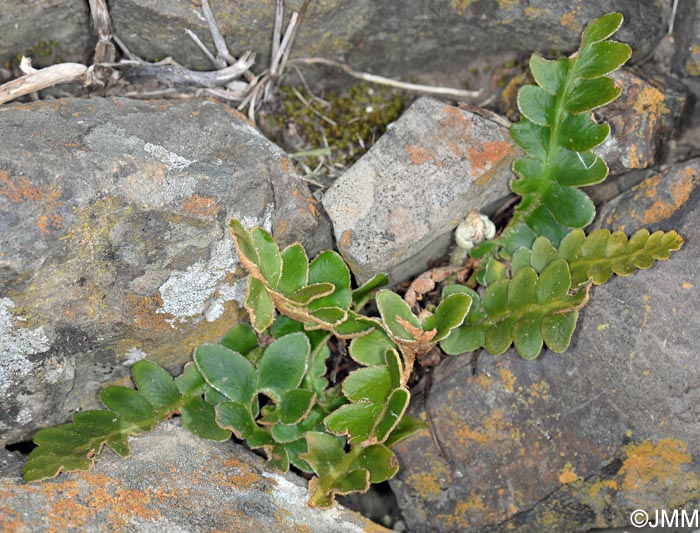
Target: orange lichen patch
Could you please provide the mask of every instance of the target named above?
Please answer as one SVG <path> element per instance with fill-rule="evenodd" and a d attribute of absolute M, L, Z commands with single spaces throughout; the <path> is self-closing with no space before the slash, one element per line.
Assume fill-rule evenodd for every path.
<path fill-rule="evenodd" d="M 615 480 L 607 479 L 605 480 L 599 480 L 592 484 L 588 490 L 589 496 L 592 499 L 597 499 L 602 491 L 618 491 L 618 484 Z"/>
<path fill-rule="evenodd" d="M 440 124 L 440 128 L 443 133 L 453 135 L 461 130 L 467 130 L 472 128 L 473 124 L 470 118 L 465 113 L 465 112 L 456 107 L 447 104 L 443 109 L 445 117 Z"/>
<path fill-rule="evenodd" d="M 478 432 L 471 429 L 465 424 L 460 427 L 455 433 L 459 443 L 462 445 L 466 445 L 472 442 L 483 444 L 489 441 L 489 437 L 484 433 Z"/>
<path fill-rule="evenodd" d="M 248 490 L 252 488 L 254 484 L 259 483 L 263 480 L 254 467 L 249 464 L 244 463 L 233 457 L 227 456 L 222 456 L 221 464 L 225 469 L 225 471 L 221 471 L 217 463 L 212 463 L 212 471 L 208 473 L 209 480 L 213 480 L 213 485 L 221 486 L 212 476 L 223 476 L 227 479 L 222 482 L 240 490 Z"/>
<path fill-rule="evenodd" d="M 427 149 L 413 145 L 408 145 L 407 148 L 408 153 L 411 160 L 414 165 L 421 165 L 426 163 L 435 158 L 433 156 Z"/>
<path fill-rule="evenodd" d="M 567 13 L 566 13 L 560 17 L 560 24 L 563 26 L 568 26 L 572 25 L 575 21 L 576 17 L 576 11 L 571 11 Z"/>
<path fill-rule="evenodd" d="M 504 368 L 500 370 L 500 377 L 503 384 L 506 390 L 510 393 L 514 393 L 514 386 L 517 380 L 514 374 L 508 369 Z"/>
<path fill-rule="evenodd" d="M 444 464 L 437 458 L 425 471 L 412 474 L 407 477 L 406 483 L 411 489 L 416 491 L 419 496 L 424 499 L 430 499 L 439 496 L 441 492 L 443 484 L 447 481 L 446 479 L 449 474 Z"/>
<path fill-rule="evenodd" d="M 345 230 L 341 235 L 340 240 L 339 238 L 338 243 L 341 247 L 345 248 L 347 248 L 350 246 L 351 242 L 351 238 L 353 233 L 352 230 Z"/>
<path fill-rule="evenodd" d="M 579 479 L 578 475 L 575 472 L 571 463 L 567 462 L 564 467 L 558 478 L 560 483 L 565 484 L 573 483 Z"/>
<path fill-rule="evenodd" d="M 685 281 L 682 284 L 682 288 L 688 290 L 688 289 L 692 289 L 694 286 L 692 283 Z"/>
<path fill-rule="evenodd" d="M 201 196 L 195 193 L 190 198 L 183 198 L 182 202 L 182 206 L 186 214 L 190 216 L 208 218 L 213 217 L 217 212 L 215 199 Z"/>
<path fill-rule="evenodd" d="M 687 201 L 694 188 L 698 185 L 698 173 L 691 167 L 689 167 L 684 170 L 681 178 L 671 186 L 671 194 L 676 204 L 680 206 Z"/>
<path fill-rule="evenodd" d="M 72 530 L 85 530 L 89 526 L 100 523 L 105 530 L 114 531 L 121 531 L 133 524 L 133 520 L 152 521 L 164 517 L 160 511 L 151 507 L 153 493 L 152 489 L 134 490 L 119 488 L 120 482 L 109 476 L 93 473 L 81 472 L 76 474 L 71 478 L 37 484 L 25 485 L 21 487 L 27 501 L 45 508 L 45 516 L 51 518 L 48 524 L 40 517 L 41 523 L 29 523 L 22 509 L 14 509 L 0 508 L 0 526 L 3 531 L 19 531 L 40 529 L 49 533 L 56 533 Z M 0 487 L 0 501 L 12 498 L 13 486 L 5 484 L 6 488 Z"/>
<path fill-rule="evenodd" d="M 144 296 L 131 293 L 127 293 L 124 299 L 123 310 L 124 308 L 123 316 L 129 320 L 137 327 L 142 329 L 162 331 L 169 331 L 173 328 L 165 321 L 170 316 L 156 311 L 163 306 L 163 301 L 159 293 L 148 296 Z"/>
<path fill-rule="evenodd" d="M 472 492 L 467 499 L 458 503 L 450 514 L 441 514 L 437 517 L 440 524 L 443 524 L 452 530 L 459 530 L 470 526 L 478 514 L 480 523 L 485 518 L 484 514 L 488 511 L 480 496 Z"/>
<path fill-rule="evenodd" d="M 519 434 L 517 429 L 512 427 L 512 423 L 506 422 L 503 411 L 499 409 L 493 411 L 488 418 L 483 421 L 481 425 L 472 428 L 461 422 L 454 423 L 454 433 L 460 445 L 486 444 L 490 442 L 506 441 L 519 441 Z"/>
<path fill-rule="evenodd" d="M 647 197 L 652 199 L 657 197 L 657 188 L 660 183 L 662 178 L 662 174 L 656 174 L 651 176 L 643 181 L 637 186 L 636 193 L 634 197 L 637 201 L 642 193 Z"/>
<path fill-rule="evenodd" d="M 484 373 L 482 373 L 475 377 L 471 377 L 467 378 L 467 384 L 475 383 L 482 387 L 486 389 L 490 388 L 493 382 L 493 381 L 489 376 Z"/>
<path fill-rule="evenodd" d="M 549 399 L 549 385 L 546 381 L 542 380 L 538 383 L 532 383 L 528 389 L 528 393 L 530 396 L 529 403 L 533 403 L 535 399 L 540 399 L 545 401 Z"/>
<path fill-rule="evenodd" d="M 505 141 L 490 141 L 482 143 L 475 147 L 468 150 L 468 154 L 472 164 L 472 169 L 477 172 L 483 172 L 495 166 L 511 154 L 513 150 L 511 144 Z"/>
<path fill-rule="evenodd" d="M 623 479 L 622 487 L 626 490 L 644 490 L 654 481 L 664 487 L 682 473 L 683 465 L 691 463 L 692 457 L 687 451 L 687 445 L 679 439 L 665 438 L 654 444 L 648 440 L 636 445 L 630 446 L 627 450 L 627 455 L 619 472 Z"/>
<path fill-rule="evenodd" d="M 461 15 L 463 15 L 475 0 L 452 0 L 450 6 L 455 10 Z"/>
<path fill-rule="evenodd" d="M 59 211 L 63 204 L 61 200 L 62 193 L 59 187 L 55 184 L 39 187 L 32 185 L 30 180 L 26 176 L 10 177 L 5 171 L 0 171 L 0 196 L 6 196 L 10 202 L 17 204 L 26 201 L 41 202 L 43 211 L 37 218 L 37 226 L 42 234 L 49 234 L 51 229 L 61 229 L 64 225 L 64 218 Z"/>
<path fill-rule="evenodd" d="M 664 94 L 658 89 L 641 81 L 633 82 L 633 86 L 629 88 L 633 91 L 629 93 L 630 102 L 637 117 L 646 117 L 648 120 L 648 127 L 649 131 L 654 131 L 657 123 L 662 114 L 669 112 L 664 102 L 665 98 Z"/>
<path fill-rule="evenodd" d="M 512 11 L 518 4 L 519 6 L 519 0 L 497 0 L 498 5 L 501 10 L 508 11 Z"/>
<path fill-rule="evenodd" d="M 320 213 L 318 209 L 318 201 L 312 198 L 308 198 L 310 199 L 307 199 L 307 206 L 312 215 L 316 218 L 320 218 Z"/>
<path fill-rule="evenodd" d="M 0 196 L 5 196 L 13 203 L 20 203 L 24 201 L 40 201 L 43 195 L 40 189 L 32 185 L 29 179 L 25 176 L 11 177 L 5 172 L 0 169 Z"/>

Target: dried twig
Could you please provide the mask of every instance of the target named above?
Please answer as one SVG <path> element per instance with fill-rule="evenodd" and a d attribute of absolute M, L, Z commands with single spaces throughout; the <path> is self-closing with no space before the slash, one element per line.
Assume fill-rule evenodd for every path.
<path fill-rule="evenodd" d="M 333 66 L 339 68 L 352 77 L 366 81 L 406 90 L 441 96 L 451 97 L 457 99 L 470 99 L 477 98 L 481 93 L 481 91 L 474 91 L 451 88 L 409 83 L 396 80 L 368 73 L 355 71 L 349 66 L 339 61 L 316 57 L 310 58 L 302 58 L 290 60 L 290 64 L 319 64 Z"/>
<path fill-rule="evenodd" d="M 303 21 L 305 17 L 306 13 L 310 0 L 304 0 L 302 5 L 298 13 L 298 19 L 292 31 L 292 34 L 289 42 L 285 49 L 283 47 L 283 56 L 280 64 L 279 73 L 283 73 L 286 65 L 288 61 L 296 36 Z"/>
<path fill-rule="evenodd" d="M 95 49 L 94 63 L 107 63 L 115 61 L 116 57 L 116 50 L 112 41 L 113 35 L 110 16 L 106 0 L 89 0 L 90 11 L 93 23 L 98 36 L 98 42 Z"/>
<path fill-rule="evenodd" d="M 292 90 L 295 95 L 308 109 L 322 120 L 333 126 L 337 127 L 338 125 L 337 123 L 314 108 L 298 90 L 294 87 L 292 87 Z"/>
<path fill-rule="evenodd" d="M 28 71 L 25 75 L 4 84 L 0 86 L 0 104 L 7 102 L 20 97 L 59 84 L 80 82 L 82 85 L 88 83 L 90 79 L 90 70 L 87 66 L 76 63 L 64 63 L 37 70 L 31 68 L 28 58 L 22 58 L 25 67 L 22 69 Z"/>
<path fill-rule="evenodd" d="M 215 57 L 209 50 L 206 46 L 194 32 L 187 27 L 185 30 L 186 35 L 188 35 L 197 46 L 206 56 L 217 69 L 226 68 L 226 62 Z"/>
<path fill-rule="evenodd" d="M 196 71 L 185 68 L 169 58 L 157 63 L 148 63 L 140 61 L 128 60 L 100 65 L 119 69 L 123 71 L 125 77 L 132 81 L 139 81 L 150 80 L 180 85 L 208 88 L 221 87 L 227 85 L 249 69 L 254 62 L 255 55 L 251 52 L 246 52 L 237 62 L 223 69 L 212 71 Z"/>

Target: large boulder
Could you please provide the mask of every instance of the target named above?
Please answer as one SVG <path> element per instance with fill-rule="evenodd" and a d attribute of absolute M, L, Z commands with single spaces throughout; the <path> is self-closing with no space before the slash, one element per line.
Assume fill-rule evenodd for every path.
<path fill-rule="evenodd" d="M 307 506 L 308 494 L 304 481 L 293 474 L 282 475 L 266 471 L 261 459 L 233 442 L 215 443 L 201 440 L 172 422 L 165 422 L 149 433 L 129 440 L 133 454 L 125 460 L 110 452 L 98 458 L 94 469 L 90 472 L 62 474 L 58 479 L 24 485 L 18 475 L 18 469 L 0 476 L 0 529 L 5 532 L 77 532 L 94 533 L 106 531 L 153 532 L 158 531 L 200 533 L 215 531 L 244 531 L 255 533 L 274 531 L 319 531 L 336 533 L 383 532 L 387 530 L 353 512 L 338 506 L 330 510 L 311 509 Z"/>
<path fill-rule="evenodd" d="M 347 61 L 354 68 L 407 78 L 422 73 L 456 71 L 477 54 L 511 51 L 571 51 L 577 47 L 582 29 L 591 19 L 611 11 L 621 11 L 627 21 L 617 38 L 630 44 L 639 58 L 644 57 L 664 35 L 671 10 L 665 1 L 605 0 L 597 2 L 554 2 L 550 0 L 534 0 L 527 2 L 516 0 L 441 0 L 434 2 L 403 2 L 400 10 L 392 0 L 334 0 L 323 2 L 311 2 L 295 43 L 292 57 L 319 56 Z M 149 59 L 169 56 L 191 67 L 211 69 L 211 64 L 184 32 L 185 28 L 191 28 L 213 49 L 206 25 L 198 10 L 198 5 L 188 0 L 113 0 L 109 2 L 115 32 L 131 50 Z M 238 54 L 251 49 L 257 53 L 259 64 L 268 66 L 276 1 L 221 0 L 210 3 L 231 51 Z M 291 8 L 302 3 L 296 1 L 284 3 Z"/>
<path fill-rule="evenodd" d="M 175 373 L 190 358 L 192 349 L 200 343 L 216 340 L 237 322 L 244 292 L 243 271 L 226 228 L 231 218 L 240 218 L 246 226 L 263 225 L 284 244 L 301 238 L 311 253 L 330 246 L 330 230 L 305 186 L 292 169 L 285 153 L 255 130 L 242 115 L 222 104 L 210 101 L 143 101 L 95 98 L 58 100 L 0 107 L 0 261 L 0 444 L 29 438 L 36 429 L 64 421 L 73 410 L 97 406 L 97 392 L 104 383 L 126 378 L 130 363 L 147 356 Z"/>
<path fill-rule="evenodd" d="M 436 371 L 427 401 L 417 396 L 412 404 L 412 414 L 431 419 L 435 438 L 423 433 L 395 446 L 402 469 L 391 483 L 411 531 L 580 531 L 629 525 L 632 510 L 641 509 L 653 514 L 653 509 L 696 509 L 700 501 L 700 366 L 697 359 L 700 342 L 699 274 L 700 250 L 700 197 L 697 193 L 698 160 L 664 173 L 678 201 L 652 222 L 653 228 L 675 229 L 686 238 L 684 247 L 667 261 L 627 278 L 618 277 L 593 290 L 591 302 L 582 310 L 572 344 L 564 355 L 544 351 L 536 361 L 524 361 L 513 350 L 497 358 L 481 352 L 475 367 L 469 357 L 450 359 Z M 612 213 L 630 213 L 647 191 L 655 191 L 656 201 L 670 203 L 653 175 L 652 181 L 624 194 L 611 211 L 601 211 L 602 225 L 619 226 L 622 220 Z M 640 226 L 638 217 L 625 217 L 625 232 L 632 232 Z"/>
<path fill-rule="evenodd" d="M 81 0 L 26 0 L 19 2 L 15 0 L 0 0 L 0 68 L 23 54 L 32 58 L 34 66 L 43 66 L 63 61 L 88 62 L 97 39 L 92 28 L 88 2 Z"/>

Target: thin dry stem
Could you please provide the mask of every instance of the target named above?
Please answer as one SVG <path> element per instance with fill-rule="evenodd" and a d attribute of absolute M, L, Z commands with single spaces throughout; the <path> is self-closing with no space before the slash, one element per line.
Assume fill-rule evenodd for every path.
<path fill-rule="evenodd" d="M 7 102 L 25 95 L 33 93 L 59 84 L 79 82 L 86 85 L 90 78 L 89 73 L 90 69 L 84 65 L 76 63 L 63 63 L 38 70 L 25 68 L 30 72 L 0 86 L 0 104 Z"/>
<path fill-rule="evenodd" d="M 358 79 L 370 82 L 416 92 L 441 96 L 451 97 L 457 99 L 473 99 L 478 97 L 482 91 L 474 91 L 443 87 L 418 84 L 403 82 L 389 78 L 368 73 L 356 71 L 346 64 L 339 61 L 316 57 L 302 58 L 290 60 L 290 64 L 294 63 L 299 64 L 319 64 L 337 67 L 344 71 L 347 74 Z"/>

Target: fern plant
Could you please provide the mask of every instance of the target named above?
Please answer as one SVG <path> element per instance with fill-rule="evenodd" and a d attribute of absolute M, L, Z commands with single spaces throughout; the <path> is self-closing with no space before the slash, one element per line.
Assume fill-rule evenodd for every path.
<path fill-rule="evenodd" d="M 591 152 L 611 133 L 608 124 L 597 124 L 592 112 L 616 99 L 621 91 L 608 76 L 630 59 L 631 49 L 626 44 L 608 40 L 621 26 L 624 18 L 618 13 L 610 13 L 591 22 L 585 30 L 578 51 L 569 58 L 546 60 L 535 54 L 530 58 L 530 69 L 537 85 L 521 86 L 517 100 L 522 119 L 508 130 L 512 139 L 526 154 L 512 165 L 516 176 L 511 183 L 511 189 L 522 197 L 508 225 L 498 238 L 484 242 L 470 251 L 473 257 L 482 259 L 476 278 L 485 289 L 481 296 L 465 287 L 449 286 L 444 288 L 444 295 L 467 291 L 475 302 L 465 322 L 440 344 L 447 354 L 458 354 L 484 348 L 493 354 L 502 354 L 513 344 L 522 358 L 533 359 L 539 355 L 544 345 L 554 352 L 564 352 L 569 346 L 581 308 L 587 303 L 591 285 L 605 283 L 613 273 L 624 276 L 651 267 L 655 260 L 662 260 L 681 247 L 683 240 L 675 231 L 650 234 L 643 229 L 629 239 L 621 232 L 597 231 L 587 237 L 582 229 L 594 220 L 595 205 L 580 188 L 602 182 L 608 175 L 607 163 Z"/>
<path fill-rule="evenodd" d="M 193 360 L 175 380 L 154 362 L 140 361 L 132 366 L 135 389 L 113 386 L 105 388 L 101 397 L 106 409 L 77 413 L 71 423 L 39 431 L 34 438 L 36 445 L 22 471 L 27 482 L 57 476 L 61 471 L 88 469 L 105 444 L 123 457 L 129 454 L 128 437 L 149 430 L 162 419 L 180 414 L 183 426 L 202 438 L 225 441 L 233 435 L 266 455 L 270 467 L 286 472 L 292 466 L 311 475 L 309 505 L 330 506 L 336 495 L 367 491 L 371 484 L 392 478 L 400 468 L 391 446 L 425 427 L 424 423 L 405 414 L 410 401 L 409 380 L 415 365 L 438 344 L 446 354 L 457 354 L 482 348 L 499 355 L 513 344 L 523 358 L 537 358 L 544 346 L 560 353 L 568 348 L 580 309 L 587 303 L 591 286 L 604 283 L 614 274 L 625 276 L 666 258 L 683 243 L 677 233 L 639 231 L 628 239 L 623 233 L 599 230 L 586 235 L 582 228 L 592 221 L 595 207 L 579 187 L 603 181 L 608 166 L 589 151 L 605 139 L 610 129 L 594 122 L 590 111 L 613 100 L 621 92 L 607 76 L 630 58 L 629 46 L 607 40 L 623 22 L 620 14 L 610 14 L 593 21 L 585 31 L 579 51 L 571 58 L 548 61 L 533 55 L 530 64 L 537 86 L 522 87 L 517 100 L 523 119 L 511 128 L 511 136 L 527 155 L 514 163 L 513 191 L 524 196 L 503 234 L 471 251 L 480 260 L 477 290 L 454 284 L 445 286 L 439 304 L 417 316 L 398 294 L 381 288 L 388 280 L 382 273 L 353 290 L 349 268 L 338 253 L 326 250 L 311 261 L 299 243 L 280 250 L 270 234 L 261 228 L 245 229 L 239 221 L 231 221 L 231 236 L 241 262 L 249 273 L 244 304 L 251 323 L 237 325 L 217 344 L 204 344 L 195 350 Z M 349 344 L 348 354 L 354 366 L 340 383 L 331 383 L 326 374 L 333 341 Z M 379 316 L 366 316 L 361 310 L 374 298 Z"/>

